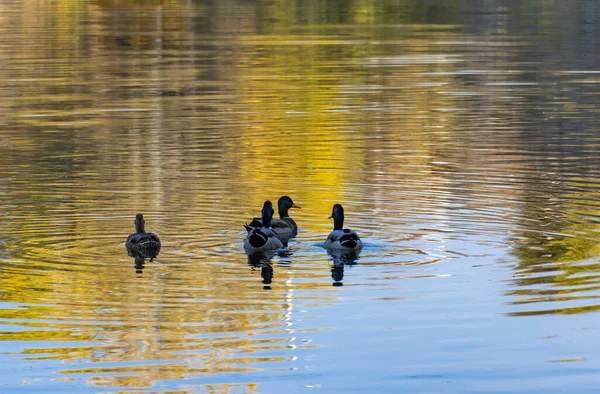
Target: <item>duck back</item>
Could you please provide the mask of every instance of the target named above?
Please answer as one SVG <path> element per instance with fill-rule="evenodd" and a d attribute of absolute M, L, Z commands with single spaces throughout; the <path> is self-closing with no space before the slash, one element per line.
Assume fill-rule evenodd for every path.
<path fill-rule="evenodd" d="M 263 227 L 258 228 L 252 228 L 248 233 L 246 238 L 244 242 L 244 249 L 248 252 L 270 251 L 278 249 L 284 246 L 283 245 L 282 242 L 278 239 L 276 235 L 271 229 Z"/>
<path fill-rule="evenodd" d="M 344 229 L 342 230 L 335 230 L 330 233 L 327 239 L 324 244 L 324 247 L 330 249 L 337 249 L 354 250 L 362 248 L 362 242 L 359 237 L 357 233 L 353 230 L 349 229 Z"/>
<path fill-rule="evenodd" d="M 150 232 L 145 232 L 144 221 L 143 215 L 138 214 L 134 222 L 136 229 L 136 233 L 130 234 L 127 238 L 125 245 L 129 253 L 130 252 L 134 252 L 143 254 L 156 256 L 160 250 L 161 244 L 159 237 L 155 234 Z"/>

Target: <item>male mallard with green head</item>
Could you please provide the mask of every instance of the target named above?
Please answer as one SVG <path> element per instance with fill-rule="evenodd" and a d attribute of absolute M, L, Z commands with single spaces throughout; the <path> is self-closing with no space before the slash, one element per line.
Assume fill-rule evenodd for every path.
<path fill-rule="evenodd" d="M 260 227 L 251 227 L 247 225 L 245 226 L 248 232 L 247 236 L 244 242 L 244 248 L 247 253 L 263 252 L 275 250 L 283 247 L 282 243 L 276 235 L 271 226 L 272 219 L 274 212 L 271 201 L 266 200 L 263 206 Z"/>
<path fill-rule="evenodd" d="M 296 208 L 300 209 L 289 196 L 282 196 L 278 201 L 278 211 L 280 218 L 278 219 L 272 219 L 270 227 L 283 244 L 287 247 L 288 240 L 295 237 L 298 231 L 298 227 L 294 220 L 290 216 L 289 218 L 288 210 L 292 208 Z M 248 226 L 252 228 L 263 226 L 262 218 L 254 218 Z"/>
<path fill-rule="evenodd" d="M 357 233 L 353 230 L 343 228 L 344 218 L 344 208 L 339 204 L 335 204 L 333 207 L 331 216 L 329 218 L 334 218 L 334 230 L 329 235 L 323 246 L 324 248 L 342 250 L 352 250 L 356 251 L 362 249 L 362 243 Z"/>

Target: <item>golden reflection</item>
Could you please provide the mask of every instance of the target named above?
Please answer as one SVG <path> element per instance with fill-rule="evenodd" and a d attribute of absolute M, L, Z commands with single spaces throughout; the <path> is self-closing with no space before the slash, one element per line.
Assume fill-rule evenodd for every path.
<path fill-rule="evenodd" d="M 598 225 L 580 216 L 598 217 L 596 198 L 584 192 L 556 196 L 556 174 L 539 174 L 526 143 L 514 140 L 524 127 L 528 95 L 541 92 L 544 87 L 506 87 L 506 81 L 519 76 L 505 71 L 518 66 L 506 61 L 523 48 L 511 42 L 457 49 L 439 42 L 475 41 L 479 38 L 459 31 L 458 11 L 453 7 L 423 6 L 419 2 L 351 1 L 313 2 L 294 13 L 288 0 L 195 2 L 166 0 L 22 1 L 16 5 L 0 1 L 9 16 L 0 15 L 6 40 L 0 47 L 2 91 L 0 145 L 0 167 L 5 175 L 0 202 L 8 219 L 0 221 L 0 317 L 6 325 L 0 339 L 20 344 L 19 356 L 28 360 L 62 360 L 61 374 L 87 376 L 89 384 L 102 387 L 151 388 L 161 381 L 227 373 L 239 374 L 293 363 L 296 349 L 320 345 L 297 341 L 296 309 L 335 303 L 346 268 L 358 259 L 328 258 L 316 243 L 324 240 L 331 223 L 327 219 L 333 202 L 344 202 L 368 238 L 393 244 L 476 235 L 502 238 L 510 226 L 527 229 L 515 237 L 516 274 L 513 306 L 537 302 L 578 300 L 569 294 L 597 290 Z M 263 200 L 288 194 L 304 209 L 297 213 L 302 245 L 292 245 L 290 254 L 249 261 L 242 250 L 243 224 L 257 212 Z M 165 244 L 160 256 L 152 262 L 124 254 L 123 241 L 130 231 L 132 214 L 143 212 Z M 514 315 L 596 312 L 598 305 L 576 306 L 538 311 L 517 311 Z M 501 72 L 465 74 L 490 61 Z M 239 385 L 206 385 L 209 392 L 225 392 Z M 579 104 L 567 99 L 560 108 L 571 111 Z M 386 279 L 435 276 L 392 274 Z M 507 214 L 521 208 L 522 223 Z M 447 26 L 431 21 L 445 14 Z M 526 186 L 522 181 L 532 174 L 537 177 Z M 581 185 L 558 186 L 579 190 Z M 247 391 L 261 388 L 249 383 Z"/>
<path fill-rule="evenodd" d="M 568 193 L 558 197 L 544 198 L 540 196 L 525 205 L 524 216 L 527 220 L 537 222 L 540 230 L 524 232 L 515 240 L 514 252 L 520 259 L 515 280 L 516 288 L 506 294 L 517 297 L 513 305 L 544 303 L 549 307 L 539 310 L 515 312 L 514 315 L 565 314 L 586 313 L 598 310 L 598 305 L 576 306 L 568 306 L 574 301 L 591 301 L 599 297 L 593 294 L 600 289 L 600 277 L 597 273 L 600 268 L 600 247 L 597 238 L 600 231 L 600 223 L 584 219 L 598 217 L 599 207 L 594 198 L 595 190 L 589 190 L 576 193 Z M 543 191 L 545 187 L 553 188 L 555 183 L 550 180 L 538 184 L 537 194 Z M 564 303 L 565 307 L 555 307 L 547 302 Z M 570 188 L 577 189 L 582 185 L 572 184 Z"/>

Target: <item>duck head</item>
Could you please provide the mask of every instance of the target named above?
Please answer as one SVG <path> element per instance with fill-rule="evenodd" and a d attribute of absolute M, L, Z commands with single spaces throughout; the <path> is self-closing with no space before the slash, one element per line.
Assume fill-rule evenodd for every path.
<path fill-rule="evenodd" d="M 296 208 L 300 209 L 301 207 L 295 204 L 294 203 L 292 199 L 288 196 L 282 196 L 278 201 L 278 212 L 281 218 L 288 217 L 288 210 L 291 208 Z"/>
<path fill-rule="evenodd" d="M 330 220 L 332 217 L 334 220 L 334 230 L 342 230 L 343 228 L 344 216 L 344 211 L 343 207 L 339 204 L 335 204 L 333 207 L 331 216 L 329 216 Z"/>
<path fill-rule="evenodd" d="M 270 227 L 274 211 L 271 201 L 268 200 L 264 203 L 262 211 L 262 226 L 265 227 Z"/>
<path fill-rule="evenodd" d="M 144 233 L 145 231 L 145 221 L 142 214 L 137 214 L 135 219 L 134 221 L 136 232 L 137 233 Z"/>

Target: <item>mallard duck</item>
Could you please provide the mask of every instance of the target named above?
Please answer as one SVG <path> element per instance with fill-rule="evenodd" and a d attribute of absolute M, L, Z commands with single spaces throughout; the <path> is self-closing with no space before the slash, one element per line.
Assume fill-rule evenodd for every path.
<path fill-rule="evenodd" d="M 288 215 L 288 210 L 291 208 L 296 208 L 300 209 L 289 196 L 282 196 L 278 201 L 278 211 L 280 218 L 278 219 L 273 219 L 270 226 L 282 243 L 286 246 L 290 238 L 294 238 L 298 232 L 298 227 L 294 220 Z M 258 227 L 262 227 L 262 218 L 254 218 L 248 226 L 252 228 Z"/>
<path fill-rule="evenodd" d="M 275 233 L 270 227 L 274 212 L 271 201 L 267 201 L 263 204 L 261 226 L 259 227 L 251 227 L 247 225 L 245 226 L 248 232 L 247 236 L 244 242 L 244 248 L 247 253 L 263 252 L 275 250 L 283 247 L 282 243 L 278 238 Z"/>
<path fill-rule="evenodd" d="M 136 233 L 130 234 L 127 239 L 125 245 L 130 255 L 142 255 L 147 258 L 151 259 L 157 256 L 159 251 L 160 251 L 161 245 L 160 241 L 157 235 L 153 233 L 149 233 L 145 232 L 145 221 L 142 214 L 137 214 L 134 221 Z"/>
<path fill-rule="evenodd" d="M 354 230 L 348 229 L 343 229 L 344 217 L 344 208 L 339 204 L 335 204 L 333 207 L 331 216 L 329 218 L 334 218 L 334 230 L 329 235 L 323 246 L 328 249 L 351 250 L 358 250 L 362 248 L 362 243 L 358 235 Z"/>

